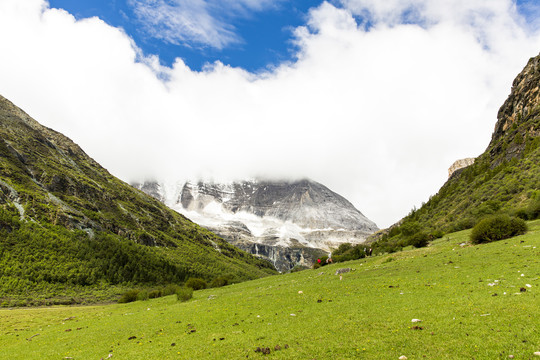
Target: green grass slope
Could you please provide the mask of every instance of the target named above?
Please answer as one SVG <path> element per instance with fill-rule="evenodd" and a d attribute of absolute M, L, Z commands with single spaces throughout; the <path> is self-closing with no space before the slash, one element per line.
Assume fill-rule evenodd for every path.
<path fill-rule="evenodd" d="M 0 349 L 6 359 L 56 359 L 67 358 L 80 359 L 107 358 L 111 353 L 113 359 L 229 359 L 252 358 L 299 359 L 397 359 L 403 355 L 410 359 L 505 359 L 512 355 L 517 359 L 532 359 L 540 347 L 540 221 L 529 222 L 529 232 L 525 235 L 489 244 L 473 246 L 469 244 L 469 230 L 450 234 L 433 242 L 429 247 L 328 266 L 318 269 L 260 279 L 221 288 L 196 291 L 192 300 L 182 303 L 173 296 L 121 305 L 0 310 Z M 344 274 L 342 280 L 333 273 L 341 267 L 349 267 L 357 270 Z M 270 354 L 256 353 L 256 348 L 269 349 Z"/>
<path fill-rule="evenodd" d="M 247 280 L 276 273 L 268 262 L 256 258 L 236 248 L 145 194 L 124 183 L 111 175 L 65 136 L 42 126 L 6 99 L 0 96 L 0 303 L 27 305 L 105 300 L 115 296 L 126 287 L 174 283 L 180 283 L 192 275 L 210 280 L 218 276 L 227 274 L 235 281 Z"/>

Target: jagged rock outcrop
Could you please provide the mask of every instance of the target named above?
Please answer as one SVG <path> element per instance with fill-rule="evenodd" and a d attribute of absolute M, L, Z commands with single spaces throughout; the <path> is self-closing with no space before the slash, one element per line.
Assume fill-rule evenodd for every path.
<path fill-rule="evenodd" d="M 464 158 L 466 159 L 461 159 L 456 161 L 452 164 L 448 170 L 448 177 L 450 178 L 454 172 L 460 169 L 462 169 L 469 166 L 473 164 L 475 160 L 475 158 Z"/>
<path fill-rule="evenodd" d="M 540 55 L 530 59 L 524 69 L 513 81 L 511 93 L 499 110 L 497 117 L 497 122 L 488 148 L 490 157 L 494 160 L 492 165 L 496 166 L 505 161 L 520 157 L 529 144 L 529 149 L 531 140 L 540 136 L 540 124 L 538 120 L 540 113 Z"/>
<path fill-rule="evenodd" d="M 319 183 L 305 179 L 298 181 L 246 181 L 229 183 L 197 182 L 187 182 L 174 185 L 154 182 L 148 182 L 133 185 L 163 201 L 172 208 L 217 234 L 236 246 L 252 253 L 269 259 L 281 271 L 286 271 L 297 265 L 309 266 L 317 257 L 329 252 L 343 242 L 360 243 L 379 228 L 368 219 L 347 200 Z"/>

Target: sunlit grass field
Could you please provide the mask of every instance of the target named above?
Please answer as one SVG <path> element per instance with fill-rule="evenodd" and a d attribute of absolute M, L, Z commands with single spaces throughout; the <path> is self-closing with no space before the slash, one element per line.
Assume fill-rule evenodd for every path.
<path fill-rule="evenodd" d="M 279 275 L 220 288 L 196 291 L 192 300 L 182 303 L 173 296 L 127 304 L 79 307 L 65 307 L 0 310 L 0 358 L 5 359 L 145 359 L 234 359 L 257 358 L 294 359 L 398 359 L 401 355 L 411 359 L 506 359 L 511 355 L 516 359 L 533 359 L 540 348 L 540 221 L 529 222 L 529 231 L 526 235 L 490 244 L 470 246 L 469 231 L 449 234 L 422 249 L 416 249 L 284 275 Z M 347 267 L 354 269 L 340 279 L 335 270 Z"/>

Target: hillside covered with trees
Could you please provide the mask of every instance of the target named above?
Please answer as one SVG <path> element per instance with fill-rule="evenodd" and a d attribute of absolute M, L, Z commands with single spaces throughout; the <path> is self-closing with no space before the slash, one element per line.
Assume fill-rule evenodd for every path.
<path fill-rule="evenodd" d="M 277 273 L 270 263 L 256 258 L 238 249 L 147 195 L 133 188 L 111 175 L 64 135 L 44 127 L 3 97 L 0 98 L 0 303 L 9 304 L 19 302 L 34 304 L 53 302 L 80 302 L 89 298 L 102 299 L 116 296 L 120 288 L 171 283 L 180 283 L 193 276 L 209 280 L 225 274 L 233 281 L 247 280 Z"/>

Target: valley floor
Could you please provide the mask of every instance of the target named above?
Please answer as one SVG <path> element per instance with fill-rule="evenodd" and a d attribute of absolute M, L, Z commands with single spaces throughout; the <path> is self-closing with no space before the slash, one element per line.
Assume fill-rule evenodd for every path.
<path fill-rule="evenodd" d="M 410 359 L 507 359 L 511 354 L 516 359 L 532 359 L 540 347 L 540 221 L 529 222 L 529 234 L 491 244 L 472 246 L 468 243 L 469 231 L 447 235 L 425 248 L 327 266 L 319 269 L 269 277 L 216 289 L 197 291 L 189 302 L 181 303 L 173 296 L 127 304 L 80 307 L 64 307 L 0 310 L 0 356 L 6 359 L 128 359 L 229 359 L 252 358 L 301 359 L 397 359 L 403 355 Z M 340 280 L 335 271 L 346 266 L 355 269 Z"/>

